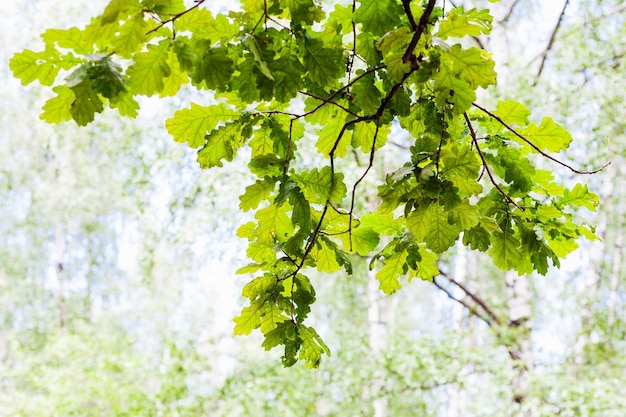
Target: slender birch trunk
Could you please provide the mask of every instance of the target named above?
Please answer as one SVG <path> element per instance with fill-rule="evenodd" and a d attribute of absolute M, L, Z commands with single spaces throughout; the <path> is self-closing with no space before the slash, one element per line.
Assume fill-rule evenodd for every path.
<path fill-rule="evenodd" d="M 618 215 L 618 222 L 614 229 L 615 237 L 612 254 L 612 264 L 609 288 L 607 327 L 610 334 L 616 321 L 616 313 L 618 293 L 618 289 L 622 272 L 624 241 L 624 232 L 625 222 L 624 215 Z M 622 186 L 617 189 L 614 195 L 615 201 L 615 206 L 623 208 L 626 201 L 626 188 Z M 623 160 L 619 165 L 618 178 L 626 178 L 626 167 Z"/>
<path fill-rule="evenodd" d="M 511 416 L 527 416 L 523 408 L 524 402 L 528 396 L 530 387 L 529 374 L 533 367 L 533 358 L 531 346 L 532 321 L 531 292 L 529 280 L 527 275 L 520 276 L 514 271 L 510 271 L 505 274 L 508 297 L 508 308 L 509 328 L 514 335 L 512 343 L 508 347 L 510 356 L 514 361 L 514 375 L 511 381 L 511 387 L 514 401 L 517 405 L 511 409 Z"/>
<path fill-rule="evenodd" d="M 371 358 L 375 359 L 380 357 L 386 346 L 387 335 L 387 331 L 383 315 L 384 314 L 379 286 L 379 283 L 375 276 L 375 272 L 368 269 L 367 275 L 368 279 L 367 293 L 368 295 L 368 316 L 369 338 L 369 346 Z M 371 381 L 370 390 L 373 400 L 374 417 L 386 417 L 388 414 L 388 405 L 386 396 L 383 394 L 384 382 L 384 374 L 382 370 L 377 368 Z"/>
<path fill-rule="evenodd" d="M 457 385 L 451 384 L 448 390 L 449 405 L 448 412 L 448 417 L 462 417 L 466 415 L 467 407 L 466 403 L 467 399 L 465 394 Z M 463 284 L 467 284 L 467 272 L 468 256 L 466 247 L 459 241 L 456 246 L 456 253 L 454 271 L 453 275 L 457 282 Z M 455 302 L 452 307 L 452 327 L 454 331 L 462 331 L 466 317 L 466 311 L 463 305 Z M 466 295 L 458 286 L 453 289 L 453 295 L 458 299 L 464 299 Z M 471 343 L 469 340 L 465 343 Z"/>
<path fill-rule="evenodd" d="M 57 296 L 58 300 L 58 313 L 59 325 L 61 329 L 65 329 L 67 318 L 67 309 L 65 295 L 64 247 L 64 242 L 63 227 L 60 220 L 57 221 L 55 229 L 56 269 L 56 276 L 58 284 L 58 292 Z"/>

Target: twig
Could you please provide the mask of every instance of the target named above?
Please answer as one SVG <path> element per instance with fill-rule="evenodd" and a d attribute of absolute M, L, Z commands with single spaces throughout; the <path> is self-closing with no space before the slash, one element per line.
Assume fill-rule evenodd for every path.
<path fill-rule="evenodd" d="M 477 140 L 475 131 L 466 113 L 464 113 L 464 117 L 469 130 L 473 142 L 476 147 L 477 152 L 482 162 L 484 168 L 487 173 L 490 180 L 493 185 L 506 200 L 520 210 L 523 211 L 525 210 L 517 204 L 499 185 L 495 180 L 492 173 L 487 164 L 487 162 L 480 148 Z"/>
<path fill-rule="evenodd" d="M 552 48 L 558 31 L 561 26 L 564 16 L 570 0 L 565 0 L 564 4 L 558 19 L 557 23 L 554 28 L 549 39 L 549 41 L 544 51 L 541 56 L 542 57 L 541 61 L 535 80 L 534 84 L 536 85 L 542 73 L 549 52 Z"/>
<path fill-rule="evenodd" d="M 481 313 L 472 306 L 463 300 L 455 297 L 450 291 L 437 282 L 436 277 L 433 277 L 431 281 L 434 285 L 446 294 L 449 298 L 465 307 L 471 314 L 485 322 L 490 328 L 494 324 L 487 318 L 480 314 Z"/>
<path fill-rule="evenodd" d="M 204 0 L 197 0 L 195 4 L 193 6 L 186 10 L 175 15 L 169 19 L 161 22 L 161 23 L 154 28 L 147 32 L 146 35 L 148 35 L 158 30 L 165 25 L 172 22 L 193 10 L 197 8 L 206 1 Z"/>
<path fill-rule="evenodd" d="M 429 23 L 430 17 L 436 4 L 436 0 L 428 0 L 428 3 L 425 8 L 417 26 L 414 31 L 414 33 L 409 45 L 406 50 L 403 56 L 403 62 L 407 63 L 411 61 L 412 68 L 416 68 L 418 64 L 417 59 L 414 54 L 415 49 L 423 33 L 426 29 Z"/>
<path fill-rule="evenodd" d="M 411 0 L 402 0 L 402 4 L 406 15 L 411 25 L 413 31 L 416 32 L 418 29 L 418 25 L 410 8 L 410 6 Z"/>
<path fill-rule="evenodd" d="M 359 179 L 354 183 L 351 195 L 351 202 L 349 214 L 349 223 L 348 228 L 350 247 L 350 253 L 353 249 L 352 244 L 352 227 L 353 215 L 355 203 L 356 190 L 358 186 L 365 178 L 373 166 L 375 157 L 375 152 L 377 139 L 379 131 L 380 119 L 376 120 L 376 128 L 372 142 L 369 158 L 369 162 L 367 167 Z"/>
<path fill-rule="evenodd" d="M 326 104 L 332 104 L 336 106 L 345 112 L 353 116 L 358 117 L 358 114 L 336 102 L 331 99 L 328 99 L 321 97 L 315 95 L 306 91 L 300 91 L 299 93 L 306 96 L 319 100 Z"/>
<path fill-rule="evenodd" d="M 298 118 L 305 117 L 313 113 L 328 103 L 336 104 L 332 100 L 340 94 L 362 78 L 370 74 L 382 69 L 386 68 L 386 65 L 380 65 L 369 69 L 360 74 L 356 77 L 333 93 L 328 98 L 324 100 L 320 98 L 323 102 L 311 110 L 296 116 Z M 302 94 L 309 95 L 309 94 L 302 91 L 298 92 Z"/>
<path fill-rule="evenodd" d="M 501 21 L 501 22 L 504 26 L 508 22 L 512 15 L 515 8 L 520 2 L 520 0 L 515 0 L 504 17 Z"/>
<path fill-rule="evenodd" d="M 595 174 L 603 170 L 612 163 L 612 152 L 610 148 L 610 141 L 609 143 L 610 157 L 609 161 L 599 168 L 591 171 L 586 171 L 578 170 L 567 164 L 555 158 L 543 151 L 537 146 L 509 125 L 501 118 L 492 112 L 479 105 L 476 103 L 472 103 L 473 106 L 479 109 L 497 121 L 516 136 L 533 148 L 536 151 L 543 156 L 556 163 L 568 169 L 574 173 L 584 175 L 590 175 Z"/>
<path fill-rule="evenodd" d="M 500 325 L 500 320 L 493 310 L 487 305 L 487 303 L 474 293 L 471 291 L 463 284 L 454 279 L 451 275 L 440 270 L 439 274 L 447 279 L 458 287 L 468 296 L 483 309 L 492 320 L 496 324 Z"/>

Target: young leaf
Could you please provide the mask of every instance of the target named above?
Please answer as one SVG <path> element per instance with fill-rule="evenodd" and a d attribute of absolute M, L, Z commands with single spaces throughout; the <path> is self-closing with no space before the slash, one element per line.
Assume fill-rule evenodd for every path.
<path fill-rule="evenodd" d="M 47 100 L 43 107 L 43 112 L 39 117 L 49 123 L 59 123 L 73 119 L 72 118 L 71 107 L 76 97 L 73 91 L 69 87 L 63 86 L 58 86 L 53 88 L 53 91 L 57 93 L 57 96 Z"/>
<path fill-rule="evenodd" d="M 491 32 L 493 19 L 488 10 L 482 10 L 472 9 L 466 12 L 462 6 L 451 9 L 444 19 L 440 24 L 436 35 L 444 40 L 450 37 L 458 38 L 466 36 L 479 36 L 482 34 L 488 34 Z"/>
<path fill-rule="evenodd" d="M 168 131 L 177 142 L 188 142 L 189 147 L 196 148 L 205 144 L 205 137 L 207 133 L 211 131 L 220 123 L 227 123 L 241 114 L 222 103 L 209 106 L 201 106 L 191 102 L 191 107 L 187 109 L 182 109 L 175 112 L 173 117 L 166 120 L 165 125 Z"/>
<path fill-rule="evenodd" d="M 407 254 L 406 250 L 401 252 L 397 252 L 384 260 L 384 266 L 377 272 L 376 277 L 380 284 L 380 289 L 387 294 L 391 294 L 402 287 L 398 279 L 406 273 L 406 262 Z"/>
<path fill-rule="evenodd" d="M 165 41 L 157 45 L 148 44 L 146 52 L 142 52 L 135 54 L 134 59 L 135 63 L 128 68 L 129 82 L 129 87 L 134 94 L 139 94 L 149 96 L 160 93 L 164 87 L 163 79 L 169 76 L 171 71 L 168 62 L 169 51 L 171 44 Z"/>
<path fill-rule="evenodd" d="M 551 152 L 560 152 L 568 147 L 572 140 L 571 134 L 561 126 L 557 124 L 549 117 L 544 117 L 540 125 L 531 124 L 521 132 L 524 137 L 528 139 L 541 150 L 547 150 Z"/>

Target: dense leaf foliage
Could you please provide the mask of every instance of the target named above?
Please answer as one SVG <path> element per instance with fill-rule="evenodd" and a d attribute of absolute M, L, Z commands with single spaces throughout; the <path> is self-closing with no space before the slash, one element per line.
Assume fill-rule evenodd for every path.
<path fill-rule="evenodd" d="M 352 273 L 351 254 L 370 256 L 383 292 L 390 294 L 402 287 L 403 279 L 430 279 L 439 274 L 438 258 L 460 239 L 466 246 L 489 254 L 497 268 L 544 274 L 577 246 L 575 240 L 581 236 L 594 239 L 593 229 L 575 220 L 578 207 L 594 210 L 599 200 L 581 184 L 569 189 L 555 182 L 552 173 L 533 164 L 539 156 L 581 173 L 547 153 L 565 151 L 573 138 L 549 117 L 533 123 L 528 109 L 516 101 L 500 101 L 493 110 L 476 103 L 478 89 L 496 85 L 496 74 L 490 54 L 477 47 L 464 47 L 459 38 L 489 34 L 493 20 L 488 11 L 436 5 L 436 1 L 363 0 L 326 10 L 312 0 L 242 0 L 241 9 L 215 16 L 203 7 L 203 0 L 187 8 L 182 0 L 164 1 L 114 0 L 84 28 L 46 31 L 42 37 L 46 47 L 40 53 L 26 50 L 13 56 L 10 67 L 23 84 L 39 81 L 57 94 L 44 105 L 41 118 L 53 124 L 73 119 L 80 126 L 89 124 L 107 105 L 132 118 L 140 110 L 135 96 L 174 96 L 186 83 L 207 94 L 204 103 L 191 103 L 164 122 L 173 139 L 198 150 L 198 162 L 202 168 L 224 167 L 244 146 L 250 149 L 249 171 L 258 178 L 240 197 L 240 210 L 254 212 L 254 220 L 241 226 L 237 235 L 249 241 L 247 254 L 252 262 L 238 272 L 256 275 L 242 290 L 249 303 L 235 320 L 235 334 L 247 334 L 260 328 L 266 349 L 283 346 L 283 364 L 288 367 L 300 360 L 315 368 L 330 351 L 315 329 L 305 324 L 316 294 L 306 273 L 308 269 Z M 376 209 L 364 211 L 364 182 L 378 155 L 393 145 L 387 141 L 393 129 L 400 129 L 411 138 L 406 162 L 401 160 L 378 187 Z M 313 141 L 320 157 L 305 159 L 297 147 L 304 141 Z M 367 162 L 355 176 L 346 160 L 362 154 Z M 61 71 L 72 71 L 59 81 Z"/>

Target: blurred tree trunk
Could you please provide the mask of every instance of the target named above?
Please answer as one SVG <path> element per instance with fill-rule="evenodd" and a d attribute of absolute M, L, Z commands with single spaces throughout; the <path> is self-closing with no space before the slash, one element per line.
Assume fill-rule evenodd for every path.
<path fill-rule="evenodd" d="M 63 225 L 60 213 L 57 213 L 57 217 L 55 223 L 55 233 L 54 231 L 55 241 L 54 245 L 55 249 L 55 263 L 56 275 L 58 286 L 57 298 L 58 306 L 58 315 L 59 325 L 61 329 L 65 329 L 67 318 L 67 309 L 65 295 L 65 276 L 64 253 L 64 232 Z M 53 176 L 53 180 L 54 188 L 58 189 L 60 187 L 59 182 L 60 173 L 58 168 L 55 168 Z"/>
<path fill-rule="evenodd" d="M 625 217 L 623 213 L 618 213 L 617 218 L 617 224 L 614 229 L 615 237 L 612 254 L 612 265 L 610 277 L 609 288 L 607 331 L 610 340 L 616 320 L 616 314 L 619 284 L 622 273 L 624 242 L 624 237 Z M 626 187 L 622 186 L 616 189 L 614 195 L 615 202 L 614 207 L 626 207 Z M 621 160 L 618 163 L 618 169 L 617 178 L 626 178 L 626 170 L 625 161 Z"/>
<path fill-rule="evenodd" d="M 528 275 L 519 276 L 515 271 L 510 271 L 505 274 L 508 299 L 508 324 L 511 335 L 511 342 L 507 348 L 511 357 L 514 361 L 514 373 L 511 384 L 513 399 L 517 406 L 512 408 L 511 416 L 531 416 L 524 411 L 523 405 L 529 393 L 530 384 L 529 379 L 533 366 L 533 358 L 531 346 L 532 318 L 531 297 L 532 297 Z"/>
<path fill-rule="evenodd" d="M 387 331 L 386 324 L 384 318 L 384 302 L 381 298 L 382 294 L 379 289 L 379 281 L 376 279 L 375 272 L 368 269 L 367 268 L 368 285 L 367 283 L 368 304 L 368 317 L 370 358 L 375 361 L 380 357 L 386 347 Z M 370 387 L 374 412 L 373 417 L 384 417 L 388 415 L 388 408 L 387 399 L 384 395 L 384 371 L 377 365 Z"/>
<path fill-rule="evenodd" d="M 448 417 L 462 417 L 466 415 L 466 396 L 464 390 L 455 384 L 451 384 L 449 388 L 449 398 Z M 467 282 L 467 270 L 468 259 L 466 247 L 459 241 L 456 246 L 457 252 L 455 258 L 454 277 L 458 283 L 465 285 Z M 459 303 L 455 303 L 452 307 L 452 329 L 455 331 L 462 331 L 463 327 L 467 324 L 466 320 L 467 316 L 465 308 Z M 467 297 L 460 287 L 456 286 L 451 292 L 458 300 Z M 472 343 L 472 341 L 468 340 L 464 343 Z"/>

